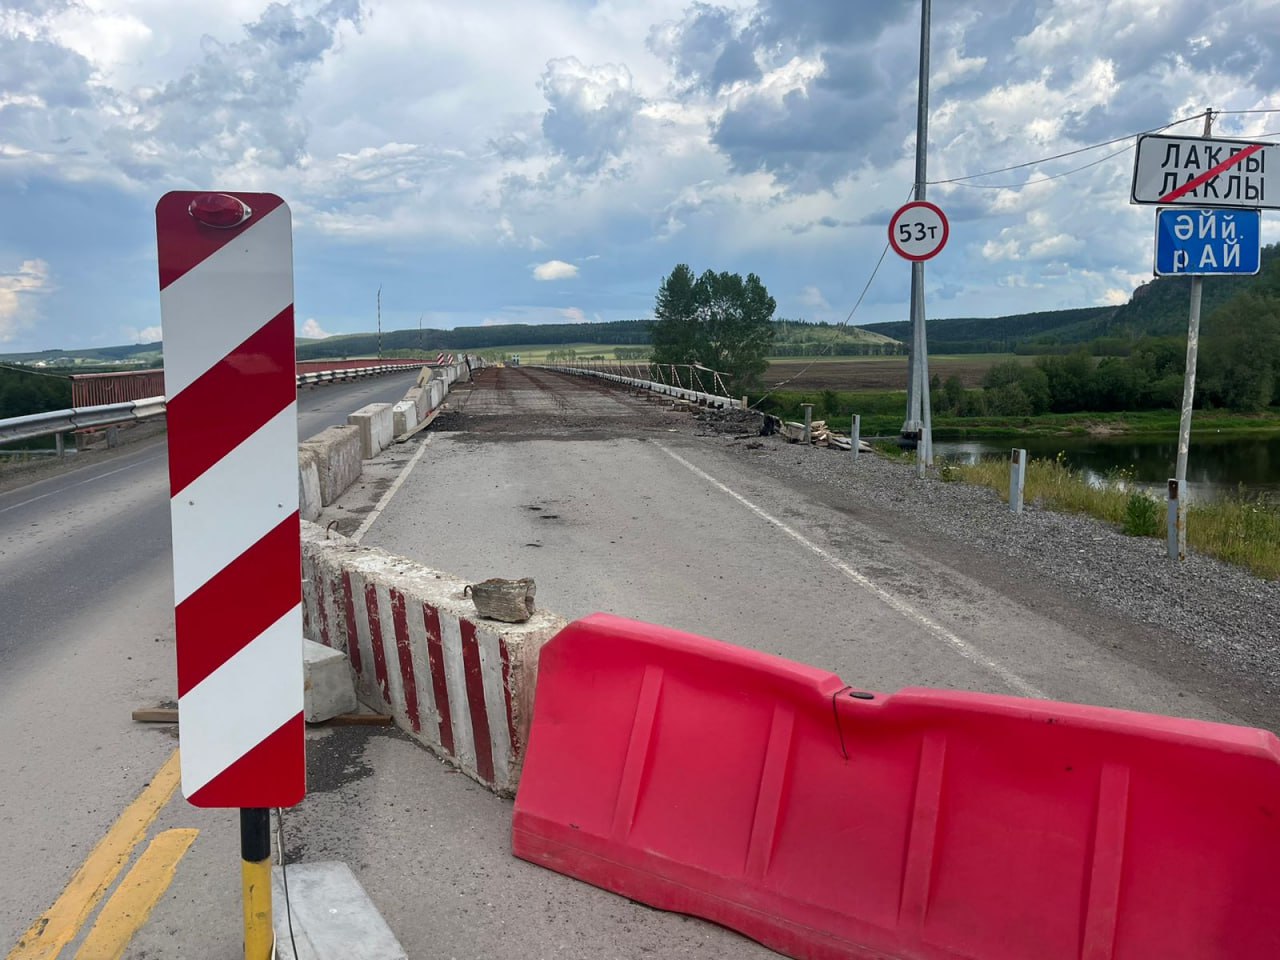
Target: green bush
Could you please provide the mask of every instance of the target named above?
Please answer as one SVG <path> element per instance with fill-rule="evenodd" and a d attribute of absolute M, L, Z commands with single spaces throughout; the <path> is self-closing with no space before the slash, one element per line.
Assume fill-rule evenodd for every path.
<path fill-rule="evenodd" d="M 1152 498 L 1143 493 L 1134 491 L 1130 494 L 1126 503 L 1122 527 L 1124 534 L 1131 536 L 1158 536 L 1160 532 L 1160 511 L 1158 503 Z"/>

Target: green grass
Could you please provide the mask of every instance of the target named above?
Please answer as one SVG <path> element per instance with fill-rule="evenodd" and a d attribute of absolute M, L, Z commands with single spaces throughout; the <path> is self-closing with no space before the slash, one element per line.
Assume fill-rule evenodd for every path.
<path fill-rule="evenodd" d="M 1187 545 L 1197 552 L 1240 566 L 1266 579 L 1280 579 L 1280 504 L 1261 498 L 1236 497 L 1189 506 L 1187 520 Z M 1085 514 L 1116 525 L 1136 535 L 1165 537 L 1165 504 L 1154 500 L 1154 509 L 1132 503 L 1132 496 L 1145 497 L 1125 489 L 1123 484 L 1091 485 L 1082 473 L 1069 467 L 1061 457 L 1054 460 L 1034 459 L 1028 463 L 1024 493 L 1025 500 L 1052 510 Z M 944 475 L 995 489 L 1007 503 L 1009 483 L 1009 464 L 999 460 L 986 460 L 973 464 L 944 464 Z"/>
<path fill-rule="evenodd" d="M 991 436 L 1081 436 L 1093 434 L 1134 435 L 1166 435 L 1178 432 L 1180 415 L 1178 410 L 1145 410 L 1147 411 L 1050 413 L 1027 417 L 971 417 L 935 416 L 933 422 L 934 439 L 958 439 Z M 1272 433 L 1280 430 L 1280 410 L 1274 409 L 1256 414 L 1240 414 L 1227 411 L 1195 410 L 1192 420 L 1193 432 L 1249 433 L 1256 432 Z"/>

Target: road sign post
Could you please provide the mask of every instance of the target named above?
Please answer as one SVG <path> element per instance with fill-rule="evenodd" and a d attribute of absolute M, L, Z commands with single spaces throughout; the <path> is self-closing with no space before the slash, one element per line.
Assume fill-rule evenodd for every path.
<path fill-rule="evenodd" d="M 1168 554 L 1171 559 L 1186 559 L 1186 476 L 1197 362 L 1203 276 L 1212 274 L 1257 272 L 1244 270 L 1244 238 L 1239 236 L 1250 211 L 1256 219 L 1260 208 L 1280 208 L 1280 147 L 1269 143 L 1211 138 L 1213 110 L 1206 110 L 1202 138 L 1183 138 L 1149 135 L 1138 139 L 1131 193 L 1132 203 L 1206 207 L 1248 208 L 1238 212 L 1201 209 L 1196 220 L 1168 211 L 1157 211 L 1157 275 L 1164 255 L 1172 273 L 1191 275 L 1190 305 L 1184 382 L 1175 475 L 1170 481 Z M 1255 224 L 1253 233 L 1260 238 L 1260 227 Z M 1164 240 L 1166 225 L 1171 236 Z M 1222 269 L 1228 260 L 1231 269 Z"/>
<path fill-rule="evenodd" d="M 296 805 L 305 793 L 300 532 L 296 450 L 297 437 L 291 223 L 289 208 L 273 194 L 175 192 L 164 195 L 156 209 L 161 309 L 164 340 L 174 578 L 180 750 L 183 794 L 197 807 L 241 807 L 245 960 L 267 960 L 272 949 L 269 808 Z"/>
<path fill-rule="evenodd" d="M 915 437 L 917 474 L 923 477 L 925 468 L 933 463 L 929 385 L 924 303 L 924 261 L 936 256 L 944 247 L 949 236 L 949 224 L 943 211 L 932 203 L 918 199 L 900 207 L 892 217 L 889 226 L 889 241 L 895 252 L 912 263 L 911 292 L 912 341 L 908 390 L 908 409 L 902 432 L 904 437 Z M 923 195 L 923 167 L 918 165 L 917 198 Z"/>

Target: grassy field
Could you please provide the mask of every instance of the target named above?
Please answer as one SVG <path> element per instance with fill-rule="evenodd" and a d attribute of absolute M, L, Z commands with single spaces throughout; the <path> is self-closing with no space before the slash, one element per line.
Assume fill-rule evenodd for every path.
<path fill-rule="evenodd" d="M 811 392 L 826 390 L 843 391 L 866 391 L 905 390 L 908 380 L 908 358 L 904 356 L 817 358 L 772 359 L 762 379 L 767 388 L 788 380 L 784 389 Z M 995 364 L 1013 359 L 1030 364 L 1033 358 L 1016 356 L 1012 354 L 975 354 L 948 356 L 930 356 L 929 361 L 929 377 L 937 376 L 943 381 L 958 375 L 966 388 L 980 387 L 987 371 Z"/>
<path fill-rule="evenodd" d="M 643 345 L 627 344 L 566 343 L 557 345 L 518 345 L 495 348 L 465 348 L 465 352 L 475 353 L 488 359 L 505 359 L 518 354 L 522 363 L 546 363 L 548 353 L 562 354 L 570 350 L 575 352 L 579 361 L 602 357 L 606 360 L 613 361 L 616 357 L 615 351 L 619 349 L 626 351 L 640 349 Z"/>

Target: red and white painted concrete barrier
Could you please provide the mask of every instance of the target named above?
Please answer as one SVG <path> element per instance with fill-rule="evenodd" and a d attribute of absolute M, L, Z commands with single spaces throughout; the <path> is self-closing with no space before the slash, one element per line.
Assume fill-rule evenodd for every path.
<path fill-rule="evenodd" d="M 295 805 L 305 793 L 302 650 L 291 224 L 288 207 L 274 194 L 165 194 L 156 209 L 169 433 L 169 456 L 182 782 L 184 794 L 195 806 L 266 807 Z"/>
<path fill-rule="evenodd" d="M 478 617 L 471 600 L 463 595 L 465 581 L 374 549 L 361 547 L 342 537 L 329 537 L 319 525 L 302 524 L 304 631 L 309 638 L 347 653 L 356 677 L 358 696 L 371 708 L 394 717 L 400 727 L 432 751 L 499 794 L 512 795 L 518 782 L 532 711 L 540 647 L 563 627 L 566 621 L 540 610 L 525 624 L 507 624 Z"/>

